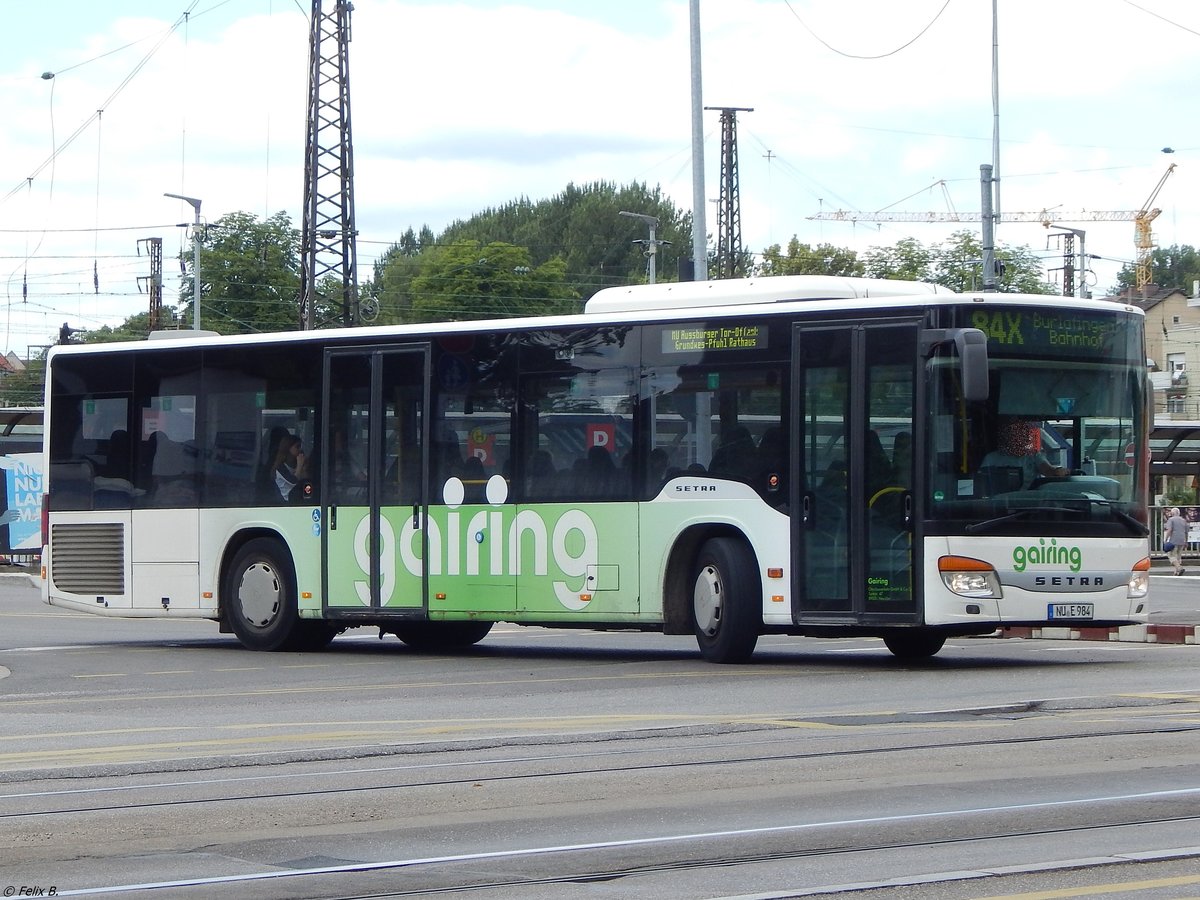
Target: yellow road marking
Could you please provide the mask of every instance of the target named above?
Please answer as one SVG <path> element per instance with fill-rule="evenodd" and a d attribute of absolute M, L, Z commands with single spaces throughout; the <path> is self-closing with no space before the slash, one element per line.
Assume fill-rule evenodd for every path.
<path fill-rule="evenodd" d="M 1066 898 L 1132 891 L 1147 890 L 1200 883 L 1200 876 L 1180 876 L 1175 877 L 1080 887 L 1006 895 L 997 895 L 979 900 L 1054 900 L 1054 898 Z"/>

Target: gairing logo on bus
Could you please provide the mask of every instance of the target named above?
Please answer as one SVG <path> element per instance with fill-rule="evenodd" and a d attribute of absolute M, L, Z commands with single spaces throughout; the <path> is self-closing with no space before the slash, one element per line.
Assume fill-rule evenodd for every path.
<path fill-rule="evenodd" d="M 1082 565 L 1082 553 L 1078 546 L 1059 545 L 1054 537 L 1048 541 L 1042 537 L 1036 545 L 1016 546 L 1012 553 L 1014 571 L 1023 572 L 1030 566 L 1067 566 L 1071 572 L 1079 572 Z"/>
<path fill-rule="evenodd" d="M 514 515 L 501 507 L 507 498 L 507 484 L 501 476 L 493 476 L 485 494 L 491 507 L 465 516 L 457 510 L 464 498 L 462 482 L 453 477 L 444 485 L 445 525 L 427 516 L 414 527 L 412 516 L 406 516 L 398 538 L 392 524 L 386 517 L 380 517 L 380 603 L 386 605 L 394 594 L 399 565 L 412 577 L 420 577 L 424 570 L 421 549 L 423 536 L 428 542 L 430 575 L 459 576 L 550 576 L 553 561 L 553 587 L 557 600 L 570 611 L 581 611 L 589 605 L 580 596 L 589 567 L 598 564 L 599 544 L 596 525 L 587 513 L 578 509 L 564 509 L 553 522 L 548 522 L 542 510 L 522 509 Z M 363 574 L 370 572 L 370 518 L 365 516 L 359 523 L 354 536 L 354 559 Z M 353 582 L 361 603 L 370 604 L 370 584 L 364 580 Z M 529 561 L 531 572 L 522 568 L 522 559 Z"/>

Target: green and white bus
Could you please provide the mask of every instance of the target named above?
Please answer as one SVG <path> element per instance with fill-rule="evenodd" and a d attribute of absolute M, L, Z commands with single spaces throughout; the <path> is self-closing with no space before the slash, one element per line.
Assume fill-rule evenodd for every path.
<path fill-rule="evenodd" d="M 981 635 L 1006 626 L 1131 624 L 1147 621 L 1149 416 L 1142 313 L 1117 303 L 995 293 L 963 295 L 912 282 L 794 276 L 603 289 L 576 316 L 222 337 L 177 331 L 172 340 L 53 348 L 47 368 L 43 582 L 48 603 L 109 616 L 208 618 L 256 650 L 318 649 L 348 627 L 374 626 L 419 649 L 473 645 L 496 623 L 694 634 L 704 657 L 715 662 L 746 661 L 761 634 L 880 637 L 898 657 L 931 656 L 951 636 Z M 1024 436 L 1006 465 L 984 460 L 1015 422 Z M 280 479 L 278 446 L 296 439 L 308 459 Z"/>

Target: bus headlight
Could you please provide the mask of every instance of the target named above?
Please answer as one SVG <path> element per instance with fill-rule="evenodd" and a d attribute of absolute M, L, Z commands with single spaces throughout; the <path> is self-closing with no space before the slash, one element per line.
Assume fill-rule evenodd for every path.
<path fill-rule="evenodd" d="M 1002 597 L 1002 593 L 997 575 L 993 567 L 985 561 L 966 557 L 946 556 L 939 559 L 938 566 L 942 581 L 951 592 L 963 597 L 987 599 L 998 599 Z"/>
<path fill-rule="evenodd" d="M 1132 569 L 1128 585 L 1128 599 L 1140 599 L 1146 597 L 1148 593 L 1150 565 L 1150 559 L 1147 557 L 1138 562 Z"/>

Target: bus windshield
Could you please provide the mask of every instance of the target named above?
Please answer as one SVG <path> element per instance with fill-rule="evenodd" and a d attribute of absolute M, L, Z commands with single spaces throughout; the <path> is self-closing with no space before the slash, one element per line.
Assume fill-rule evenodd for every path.
<path fill-rule="evenodd" d="M 982 403 L 965 402 L 960 395 L 955 358 L 944 352 L 930 360 L 930 410 L 927 438 L 929 516 L 948 533 L 1012 533 L 1033 523 L 1066 533 L 1146 534 L 1148 461 L 1134 450 L 1145 443 L 1146 401 L 1145 366 L 1135 324 L 1128 319 L 1073 314 L 1068 323 L 1053 315 L 1021 308 L 1004 316 L 1006 331 L 989 330 L 989 399 Z"/>

